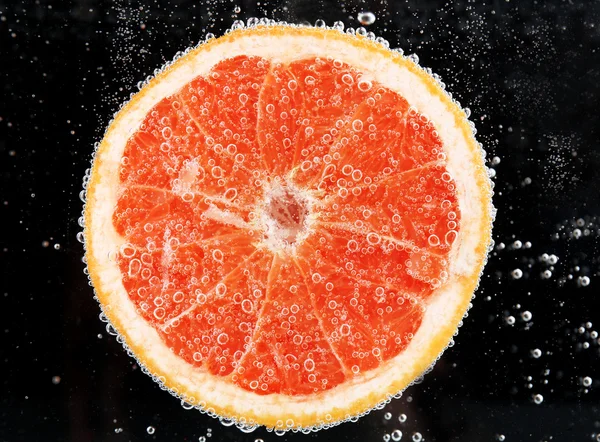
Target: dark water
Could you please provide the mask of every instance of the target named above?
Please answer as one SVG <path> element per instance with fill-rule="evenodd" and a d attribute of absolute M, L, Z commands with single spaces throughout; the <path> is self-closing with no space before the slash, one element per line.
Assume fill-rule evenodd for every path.
<path fill-rule="evenodd" d="M 600 235 L 600 149 L 600 2 L 499 1 L 442 3 L 431 1 L 382 2 L 284 1 L 278 2 L 122 1 L 114 3 L 95 0 L 35 1 L 0 0 L 0 313 L 0 441 L 178 441 L 265 440 L 317 440 L 384 441 L 397 428 L 409 442 L 416 431 L 427 441 L 548 441 L 590 441 L 600 432 L 600 348 L 596 331 L 600 329 L 598 239 Z M 421 384 L 409 388 L 401 399 L 357 422 L 307 436 L 295 433 L 280 437 L 262 430 L 246 435 L 195 411 L 188 411 L 144 375 L 98 319 L 99 310 L 83 271 L 82 246 L 77 239 L 81 181 L 93 150 L 112 114 L 144 78 L 182 49 L 197 43 L 208 31 L 219 35 L 236 20 L 265 15 L 294 22 L 341 21 L 356 28 L 359 11 L 372 11 L 378 18 L 368 29 L 421 58 L 421 64 L 440 74 L 458 101 L 470 108 L 482 143 L 495 170 L 496 248 L 485 271 L 474 305 L 455 343 Z M 523 272 L 519 280 L 510 275 L 516 268 Z M 544 397 L 540 405 L 533 402 L 534 394 Z"/>

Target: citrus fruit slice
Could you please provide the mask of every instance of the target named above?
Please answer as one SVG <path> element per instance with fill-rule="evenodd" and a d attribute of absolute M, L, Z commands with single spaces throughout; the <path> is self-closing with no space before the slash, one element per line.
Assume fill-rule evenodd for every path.
<path fill-rule="evenodd" d="M 153 79 L 123 107 L 109 127 L 97 151 L 89 181 L 85 211 L 86 256 L 91 278 L 104 313 L 132 354 L 164 386 L 190 404 L 242 424 L 284 429 L 311 428 L 333 424 L 364 413 L 400 392 L 431 366 L 449 343 L 469 305 L 486 258 L 491 228 L 491 190 L 482 154 L 466 115 L 431 76 L 410 60 L 372 40 L 332 29 L 274 25 L 235 30 L 190 50 Z"/>

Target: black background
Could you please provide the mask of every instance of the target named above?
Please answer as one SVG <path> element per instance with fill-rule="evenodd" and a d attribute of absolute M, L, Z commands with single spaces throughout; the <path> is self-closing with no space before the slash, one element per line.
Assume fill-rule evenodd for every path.
<path fill-rule="evenodd" d="M 600 303 L 597 299 L 600 171 L 599 131 L 600 127 L 600 2 L 518 1 L 455 2 L 413 1 L 341 2 L 310 0 L 270 2 L 191 1 L 103 2 L 98 0 L 0 1 L 0 441 L 77 441 L 208 440 L 317 440 L 381 441 L 398 428 L 406 442 L 417 431 L 428 441 L 508 441 L 590 441 L 600 432 L 600 346 L 593 332 L 600 329 Z M 83 248 L 76 238 L 82 205 L 79 194 L 93 148 L 113 114 L 136 88 L 136 84 L 188 46 L 197 44 L 207 31 L 219 35 L 236 20 L 260 15 L 295 22 L 342 21 L 348 26 L 358 26 L 357 12 L 373 11 L 378 18 L 368 29 L 390 40 L 391 46 L 418 53 L 422 64 L 440 74 L 455 98 L 472 109 L 472 118 L 495 171 L 496 243 L 472 307 L 456 341 L 421 384 L 409 388 L 402 398 L 358 421 L 310 435 L 292 434 L 280 437 L 260 429 L 248 435 L 195 411 L 188 411 L 144 375 L 98 319 L 99 309 L 84 273 Z M 588 392 L 581 382 L 584 375 L 594 379 Z M 542 258 L 544 253 L 559 257 L 554 266 Z M 534 393 L 544 396 L 541 405 L 531 401 Z M 510 275 L 517 267 L 524 272 L 519 280 Z M 533 313 L 531 322 L 522 320 L 524 310 Z M 541 349 L 542 357 L 533 358 L 530 350 Z M 401 413 L 408 415 L 405 424 L 397 420 Z M 590 285 L 581 285 L 581 277 L 589 277 Z M 514 325 L 506 324 L 508 315 L 516 318 Z"/>

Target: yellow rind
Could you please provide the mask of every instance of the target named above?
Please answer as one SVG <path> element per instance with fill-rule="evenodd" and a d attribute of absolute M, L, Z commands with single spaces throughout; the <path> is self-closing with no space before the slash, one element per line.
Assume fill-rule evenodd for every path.
<path fill-rule="evenodd" d="M 293 419 L 295 427 L 305 428 L 336 423 L 368 411 L 403 390 L 434 363 L 456 333 L 460 322 L 467 311 L 485 262 L 491 238 L 492 215 L 491 196 L 491 187 L 485 166 L 481 149 L 474 137 L 466 115 L 430 75 L 410 60 L 385 48 L 379 44 L 366 38 L 350 36 L 333 29 L 281 26 L 261 26 L 249 29 L 234 30 L 220 38 L 211 40 L 195 48 L 183 57 L 178 59 L 155 77 L 120 110 L 108 128 L 95 156 L 88 187 L 84 213 L 85 221 L 86 255 L 90 278 L 96 291 L 96 295 L 107 318 L 122 337 L 125 344 L 134 354 L 139 362 L 155 375 L 164 377 L 164 385 L 184 399 L 195 396 L 180 383 L 176 382 L 153 363 L 146 353 L 147 349 L 130 339 L 126 332 L 126 328 L 108 300 L 110 295 L 104 288 L 95 258 L 95 246 L 88 233 L 95 229 L 92 213 L 97 203 L 96 191 L 107 147 L 106 140 L 117 123 L 126 117 L 128 113 L 142 98 L 148 89 L 161 81 L 173 70 L 186 63 L 187 58 L 225 41 L 233 41 L 241 35 L 250 34 L 256 38 L 290 34 L 328 39 L 338 39 L 369 52 L 376 52 L 416 74 L 427 87 L 428 91 L 442 100 L 448 110 L 453 114 L 457 124 L 460 128 L 470 150 L 477 184 L 481 190 L 480 204 L 483 215 L 485 229 L 481 233 L 475 253 L 477 258 L 469 274 L 458 277 L 457 281 L 461 288 L 460 300 L 450 324 L 437 332 L 437 336 L 421 349 L 420 357 L 415 360 L 410 370 L 394 380 L 386 393 L 371 393 L 356 401 L 332 408 L 327 419 L 311 410 L 311 403 L 327 401 L 331 390 L 308 396 L 296 398 L 306 404 L 302 414 L 287 416 L 244 413 L 245 422 L 281 429 L 286 419 Z M 218 403 L 206 403 L 203 408 L 226 418 L 237 419 L 241 417 L 235 407 L 222 405 Z M 256 395 L 256 401 L 260 401 L 261 396 Z M 343 388 L 343 385 L 334 388 Z"/>

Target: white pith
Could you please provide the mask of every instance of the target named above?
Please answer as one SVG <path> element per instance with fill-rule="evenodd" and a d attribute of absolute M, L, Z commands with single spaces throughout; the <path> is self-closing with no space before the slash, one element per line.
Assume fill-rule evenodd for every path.
<path fill-rule="evenodd" d="M 141 362 L 156 368 L 157 377 L 169 373 L 169 383 L 181 386 L 180 391 L 209 407 L 217 404 L 224 409 L 234 410 L 234 417 L 273 415 L 291 418 L 294 426 L 316 425 L 314 421 L 302 420 L 305 415 L 318 415 L 324 423 L 329 415 L 337 415 L 336 410 L 361 401 L 367 396 L 386 397 L 392 385 L 407 385 L 435 360 L 430 357 L 424 362 L 423 351 L 440 335 L 446 335 L 448 328 L 457 329 L 457 318 L 464 315 L 464 292 L 459 277 L 479 274 L 481 255 L 475 252 L 481 245 L 481 232 L 489 230 L 488 218 L 481 200 L 487 200 L 486 189 L 479 186 L 471 168 L 464 165 L 483 164 L 480 152 L 473 148 L 473 140 L 466 137 L 448 103 L 431 94 L 419 76 L 391 57 L 386 57 L 375 51 L 368 51 L 341 38 L 324 38 L 314 35 L 270 35 L 263 37 L 249 33 L 233 39 L 217 41 L 190 55 L 187 63 L 176 63 L 159 82 L 151 82 L 146 88 L 145 94 L 111 125 L 96 159 L 94 171 L 96 184 L 88 195 L 88 204 L 95 208 L 88 214 L 86 234 L 88 250 L 96 264 L 97 289 L 106 294 L 102 304 L 109 318 L 117 318 L 118 330 L 131 346 L 149 349 Z M 289 396 L 277 394 L 261 396 L 229 383 L 189 364 L 172 353 L 154 328 L 138 315 L 121 281 L 121 273 L 114 259 L 115 251 L 125 242 L 114 229 L 112 216 L 117 200 L 119 166 L 127 140 L 135 132 L 150 109 L 162 99 L 174 93 L 195 77 L 206 74 L 218 61 L 239 55 L 260 56 L 275 62 L 285 63 L 304 58 L 332 56 L 360 70 L 367 77 L 399 93 L 413 106 L 433 122 L 446 149 L 447 169 L 456 182 L 461 216 L 460 234 L 451 251 L 449 280 L 432 296 L 421 325 L 406 350 L 374 370 L 366 372 L 339 386 L 313 396 Z M 209 213 L 215 217 L 221 214 Z"/>
<path fill-rule="evenodd" d="M 305 240 L 312 230 L 313 219 L 310 215 L 313 198 L 310 193 L 296 187 L 290 182 L 281 183 L 277 181 L 267 185 L 264 194 L 264 199 L 257 208 L 259 229 L 263 232 L 263 239 L 260 246 L 265 247 L 274 253 L 285 255 L 294 255 L 297 247 Z M 282 192 L 284 187 L 288 189 L 291 193 L 307 207 L 308 211 L 308 215 L 304 221 L 302 226 L 291 242 L 285 239 L 290 236 L 291 232 L 268 215 L 268 207 L 276 202 L 274 200 L 282 197 Z"/>

